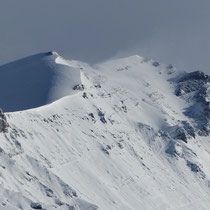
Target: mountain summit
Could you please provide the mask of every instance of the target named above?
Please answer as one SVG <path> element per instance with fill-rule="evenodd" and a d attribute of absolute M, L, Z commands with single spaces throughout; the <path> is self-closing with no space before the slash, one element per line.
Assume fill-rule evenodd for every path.
<path fill-rule="evenodd" d="M 64 96 L 72 94 L 72 88 L 76 85 L 81 83 L 80 78 L 80 69 L 72 68 L 61 63 L 57 62 L 59 55 L 55 52 L 48 52 L 32 56 L 1 66 L 0 67 L 0 79 L 1 77 L 0 89 L 5 91 L 2 91 L 1 96 L 0 106 L 3 110 L 8 112 L 24 110 L 39 107 L 45 105 L 54 101 Z"/>

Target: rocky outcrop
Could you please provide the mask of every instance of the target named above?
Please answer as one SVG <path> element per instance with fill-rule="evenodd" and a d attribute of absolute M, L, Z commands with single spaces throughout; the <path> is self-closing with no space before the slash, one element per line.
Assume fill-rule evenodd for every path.
<path fill-rule="evenodd" d="M 179 96 L 189 93 L 194 92 L 192 91 L 197 91 L 202 89 L 204 85 L 210 82 L 210 78 L 209 76 L 204 74 L 203 72 L 199 71 L 194 71 L 196 72 L 187 73 L 178 80 L 178 85 L 176 91 L 176 95 Z"/>
<path fill-rule="evenodd" d="M 177 124 L 178 125 L 170 126 L 166 127 L 162 133 L 166 136 L 167 136 L 171 139 L 176 140 L 180 140 L 186 143 L 188 143 L 188 140 L 192 138 L 195 138 L 195 131 L 193 127 L 189 122 L 185 121 L 182 121 Z"/>
<path fill-rule="evenodd" d="M 79 85 L 75 85 L 73 88 L 73 90 L 77 90 L 82 91 L 86 88 L 85 87 L 83 84 L 77 84 Z"/>
<path fill-rule="evenodd" d="M 197 126 L 197 133 L 202 136 L 208 136 L 210 133 L 210 80 L 210 76 L 207 75 L 200 71 L 194 71 L 196 72 L 187 73 L 178 80 L 175 94 L 178 96 L 182 97 L 184 99 L 188 102 L 189 102 L 189 106 L 186 110 L 184 114 L 194 120 Z"/>
<path fill-rule="evenodd" d="M 0 109 L 0 132 L 7 132 L 8 130 L 9 125 L 8 124 L 6 119 L 6 115 L 3 113 L 2 109 Z"/>

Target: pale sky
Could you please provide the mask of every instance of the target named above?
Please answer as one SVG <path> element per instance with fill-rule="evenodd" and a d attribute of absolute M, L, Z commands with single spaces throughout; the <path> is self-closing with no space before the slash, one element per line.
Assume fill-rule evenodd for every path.
<path fill-rule="evenodd" d="M 101 61 L 116 56 L 139 54 L 142 56 L 151 57 L 165 63 L 172 63 L 187 70 L 195 70 L 198 68 L 208 71 L 208 66 L 210 66 L 210 61 L 209 57 L 210 47 L 209 39 L 210 35 L 210 0 L 111 0 L 11 0 L 1 1 L 0 12 L 0 65 L 25 56 L 46 51 L 54 50 L 68 59 L 76 59 L 92 63 Z"/>

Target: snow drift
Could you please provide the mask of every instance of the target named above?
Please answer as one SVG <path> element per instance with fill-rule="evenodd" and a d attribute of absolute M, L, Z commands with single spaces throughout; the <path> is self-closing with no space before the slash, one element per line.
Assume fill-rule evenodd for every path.
<path fill-rule="evenodd" d="M 2 66 L 0 66 L 0 76 L 1 80 L 0 84 L 1 94 L 0 106 L 3 110 L 7 112 L 24 110 L 33 108 L 45 105 L 54 101 L 64 96 L 72 94 L 73 90 L 71 89 L 76 85 L 81 83 L 80 78 L 80 69 L 72 68 L 61 63 L 57 63 L 56 60 L 59 57 L 57 53 L 53 52 L 49 52 L 47 53 L 43 53 L 25 58 Z"/>

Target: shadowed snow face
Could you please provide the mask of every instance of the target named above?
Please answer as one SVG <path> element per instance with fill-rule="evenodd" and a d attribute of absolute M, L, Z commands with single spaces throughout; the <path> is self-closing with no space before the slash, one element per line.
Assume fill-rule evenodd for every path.
<path fill-rule="evenodd" d="M 3 110 L 7 112 L 24 110 L 33 108 L 45 105 L 67 95 L 73 94 L 73 87 L 76 85 L 81 83 L 80 78 L 80 70 L 75 68 L 70 67 L 62 64 L 56 63 L 56 59 L 58 55 L 50 53 L 44 53 L 29 57 L 28 57 L 0 67 L 0 73 L 1 83 L 0 81 L 1 97 L 0 106 Z"/>

